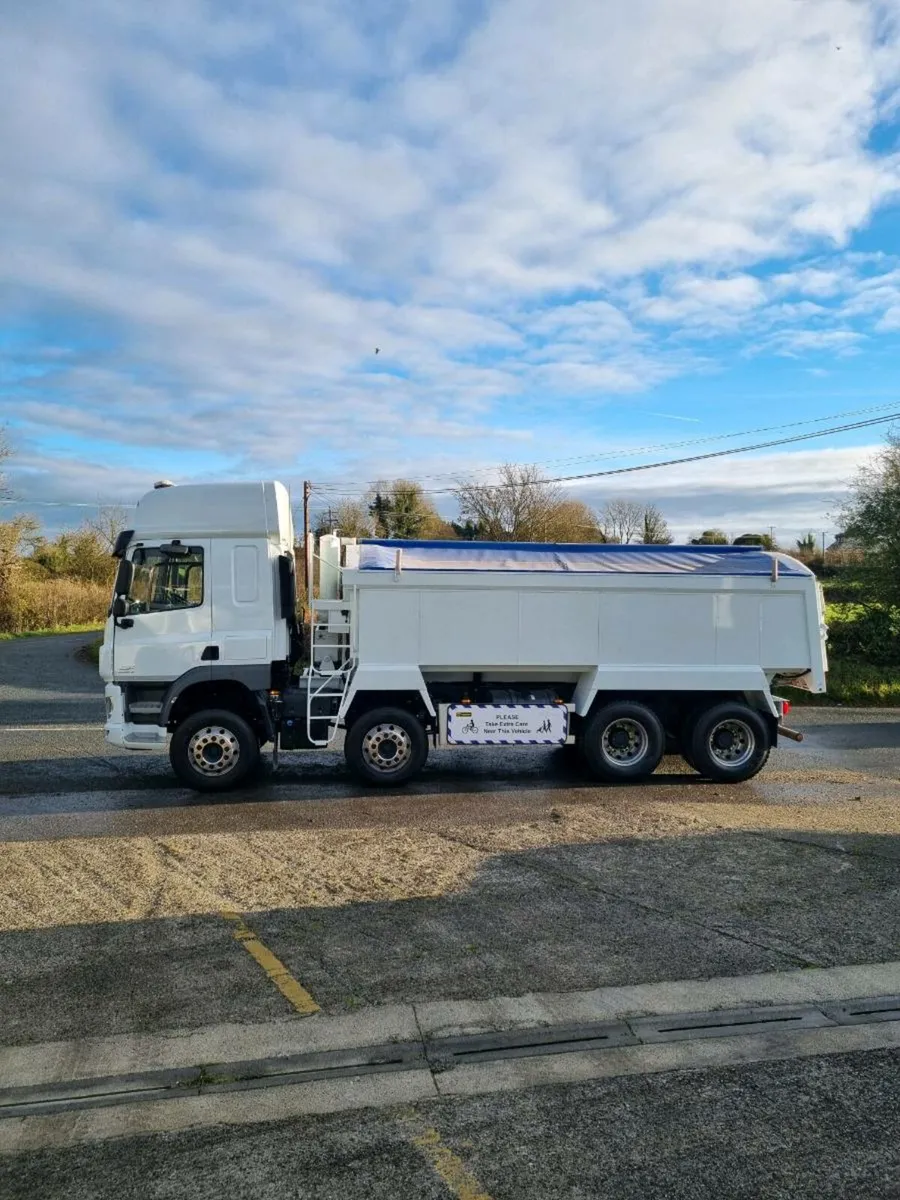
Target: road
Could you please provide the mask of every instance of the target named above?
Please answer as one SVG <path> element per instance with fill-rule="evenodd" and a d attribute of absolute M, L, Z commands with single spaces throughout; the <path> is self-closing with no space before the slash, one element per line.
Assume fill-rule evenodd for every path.
<path fill-rule="evenodd" d="M 794 710 L 807 740 L 780 748 L 758 780 L 732 789 L 706 783 L 673 760 L 641 788 L 598 788 L 580 776 L 565 753 L 436 752 L 420 782 L 398 795 L 366 792 L 346 778 L 339 756 L 324 754 L 286 761 L 257 788 L 211 801 L 177 787 L 164 757 L 116 751 L 101 739 L 102 693 L 94 669 L 75 659 L 78 637 L 0 643 L 0 1014 L 2 1046 L 34 1049 L 65 1042 L 70 1056 L 89 1039 L 134 1039 L 217 1030 L 315 1029 L 408 1005 L 471 1001 L 505 1012 L 503 998 L 562 992 L 572 1005 L 595 990 L 682 980 L 683 1012 L 704 979 L 813 973 L 900 958 L 900 711 Z M 152 1132 L 138 1126 L 117 1141 L 71 1135 L 0 1158 L 2 1194 L 61 1195 L 76 1171 L 90 1195 L 531 1196 L 888 1196 L 900 1194 L 894 1048 L 703 1066 L 618 1078 L 558 1081 L 554 1087 L 283 1118 L 265 1123 Z M 229 912 L 241 913 L 248 934 L 321 1011 L 305 1018 L 236 933 Z"/>

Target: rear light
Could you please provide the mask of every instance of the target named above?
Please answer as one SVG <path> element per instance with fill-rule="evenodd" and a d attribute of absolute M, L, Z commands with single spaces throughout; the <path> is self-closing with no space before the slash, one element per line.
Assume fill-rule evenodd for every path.
<path fill-rule="evenodd" d="M 778 714 L 779 720 L 783 720 L 791 711 L 791 702 L 780 698 L 776 698 L 775 703 Z"/>

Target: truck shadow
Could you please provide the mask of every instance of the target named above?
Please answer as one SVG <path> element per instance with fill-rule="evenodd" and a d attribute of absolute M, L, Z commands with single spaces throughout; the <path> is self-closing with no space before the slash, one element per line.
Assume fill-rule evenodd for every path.
<path fill-rule="evenodd" d="M 591 778 L 566 754 L 542 751 L 542 761 L 518 762 L 510 755 L 503 766 L 486 764 L 482 756 L 474 755 L 469 763 L 453 752 L 439 762 L 436 755 L 419 779 L 402 788 L 369 788 L 356 782 L 347 772 L 341 757 L 321 755 L 299 767 L 284 763 L 276 770 L 266 769 L 254 785 L 224 793 L 204 794 L 179 786 L 164 756 L 154 755 L 25 760 L 4 766 L 3 784 L 6 794 L 0 793 L 0 818 L 57 813 L 111 813 L 145 809 L 203 809 L 208 811 L 259 810 L 276 805 L 286 810 L 323 803 L 354 802 L 382 808 L 388 802 L 408 803 L 418 798 L 443 799 L 450 810 L 459 794 L 520 793 L 564 797 L 578 794 L 587 802 L 598 795 L 658 792 L 690 788 L 696 795 L 715 785 L 688 769 L 679 759 L 666 759 L 657 773 L 641 784 L 603 784 Z"/>

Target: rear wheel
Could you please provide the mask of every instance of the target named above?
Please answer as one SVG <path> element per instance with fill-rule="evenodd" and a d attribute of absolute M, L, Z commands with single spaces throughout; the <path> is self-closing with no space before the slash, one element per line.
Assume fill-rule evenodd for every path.
<path fill-rule="evenodd" d="M 421 770 L 427 758 L 428 745 L 426 732 L 420 720 L 405 709 L 386 707 L 366 712 L 354 722 L 347 735 L 345 743 L 345 758 L 352 773 L 363 782 L 377 786 L 397 786 L 407 782 Z"/>
<path fill-rule="evenodd" d="M 245 719 L 237 714 L 226 710 L 203 710 L 188 717 L 175 729 L 170 746 L 170 763 L 180 780 L 196 790 L 206 792 L 225 791 L 237 786 L 258 768 L 260 756 L 259 741 L 254 731 Z"/>
<path fill-rule="evenodd" d="M 584 756 L 593 774 L 604 780 L 635 780 L 651 774 L 659 764 L 665 748 L 665 736 L 660 720 L 651 709 L 641 703 L 622 701 L 609 704 L 596 711 L 586 722 L 584 730 Z"/>
<path fill-rule="evenodd" d="M 721 782 L 740 782 L 755 776 L 767 762 L 770 748 L 770 735 L 765 721 L 759 712 L 743 704 L 726 702 L 712 707 L 697 716 L 689 742 L 692 763 L 702 776 Z"/>

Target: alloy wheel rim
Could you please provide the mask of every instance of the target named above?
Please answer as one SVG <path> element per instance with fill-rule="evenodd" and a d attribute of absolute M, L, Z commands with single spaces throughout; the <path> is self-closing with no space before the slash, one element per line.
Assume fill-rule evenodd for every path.
<path fill-rule="evenodd" d="M 240 743 L 234 732 L 222 726 L 214 726 L 210 725 L 197 730 L 191 738 L 188 745 L 188 758 L 194 768 L 202 775 L 214 777 L 223 775 L 234 769 L 240 757 Z"/>
<path fill-rule="evenodd" d="M 381 774 L 394 774 L 401 770 L 411 759 L 413 750 L 412 739 L 408 733 L 402 726 L 392 723 L 385 723 L 374 726 L 367 731 L 362 741 L 362 756 L 368 767 Z"/>
<path fill-rule="evenodd" d="M 745 721 L 735 718 L 729 718 L 716 724 L 708 735 L 708 748 L 710 756 L 718 765 L 731 769 L 736 769 L 745 765 L 754 755 L 756 748 L 756 737 L 752 728 Z"/>
<path fill-rule="evenodd" d="M 610 723 L 603 731 L 601 738 L 601 752 L 605 761 L 615 767 L 629 766 L 640 761 L 647 754 L 649 746 L 649 735 L 644 725 L 639 721 L 629 718 L 620 718 Z"/>

